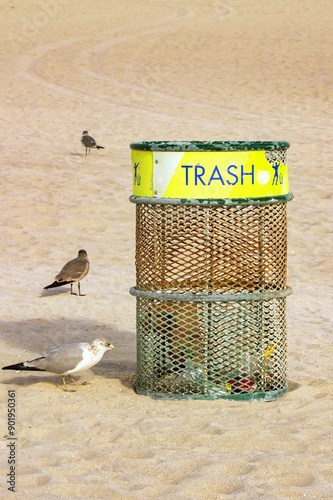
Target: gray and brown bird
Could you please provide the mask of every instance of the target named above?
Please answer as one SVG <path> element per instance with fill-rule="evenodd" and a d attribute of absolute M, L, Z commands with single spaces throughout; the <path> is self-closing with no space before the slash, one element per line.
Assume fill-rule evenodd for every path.
<path fill-rule="evenodd" d="M 3 367 L 2 370 L 31 371 L 45 371 L 55 374 L 62 375 L 62 381 L 64 386 L 64 390 L 68 391 L 65 380 L 65 375 L 76 384 L 79 385 L 73 378 L 71 374 L 79 373 L 88 369 L 95 365 L 100 361 L 107 350 L 116 349 L 109 341 L 103 338 L 99 338 L 89 343 L 84 342 L 69 344 L 64 344 L 54 348 L 44 355 L 16 364 Z"/>
<path fill-rule="evenodd" d="M 90 264 L 86 251 L 81 249 L 78 253 L 78 256 L 74 259 L 65 264 L 65 265 L 60 272 L 55 278 L 55 281 L 51 284 L 43 288 L 48 289 L 62 286 L 67 284 L 71 284 L 71 295 L 77 295 L 77 294 L 73 292 L 73 283 L 76 282 L 78 283 L 78 295 L 83 296 L 85 294 L 81 294 L 80 286 L 80 282 L 87 274 L 89 270 Z"/>
<path fill-rule="evenodd" d="M 90 150 L 91 148 L 102 149 L 106 149 L 102 146 L 97 145 L 97 144 L 94 138 L 89 135 L 87 130 L 83 131 L 81 139 L 81 142 L 85 148 L 87 156 L 89 150 L 89 156 L 90 154 Z"/>

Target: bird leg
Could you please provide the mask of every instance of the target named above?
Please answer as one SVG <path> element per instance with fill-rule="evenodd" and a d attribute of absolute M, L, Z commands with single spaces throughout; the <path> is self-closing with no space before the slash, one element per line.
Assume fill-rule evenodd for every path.
<path fill-rule="evenodd" d="M 85 382 L 80 383 L 75 380 L 72 376 L 68 374 L 69 375 L 67 375 L 70 380 L 75 383 L 75 385 L 86 385 L 89 383 Z"/>
<path fill-rule="evenodd" d="M 65 381 L 65 375 L 62 376 L 62 380 L 64 387 L 64 391 L 69 392 L 75 392 L 77 391 L 68 389 Z"/>
<path fill-rule="evenodd" d="M 80 385 L 72 376 L 68 374 L 68 378 L 77 385 Z"/>
<path fill-rule="evenodd" d="M 85 294 L 81 294 L 80 287 L 80 282 L 78 282 L 78 286 L 79 296 L 85 296 Z"/>
<path fill-rule="evenodd" d="M 73 295 L 77 295 L 77 293 L 73 292 L 73 283 L 71 283 L 71 294 Z"/>

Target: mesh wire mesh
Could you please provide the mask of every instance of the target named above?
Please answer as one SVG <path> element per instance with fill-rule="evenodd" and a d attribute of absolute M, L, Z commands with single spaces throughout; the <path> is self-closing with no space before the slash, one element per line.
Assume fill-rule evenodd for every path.
<path fill-rule="evenodd" d="M 286 390 L 286 337 L 285 298 L 275 298 L 264 300 L 200 301 L 199 295 L 250 293 L 286 290 L 286 260 L 287 244 L 286 221 L 286 202 L 264 205 L 171 205 L 145 202 L 137 204 L 136 251 L 137 289 L 147 293 L 147 297 L 137 297 L 137 390 L 158 397 L 181 396 L 199 398 L 231 397 L 251 400 L 256 394 L 273 393 Z M 197 301 L 172 299 L 172 294 L 198 295 Z M 170 293 L 170 300 L 148 297 L 151 292 Z"/>
<path fill-rule="evenodd" d="M 286 164 L 286 149 L 283 149 L 281 150 L 265 151 L 265 156 L 268 162 L 271 164 L 275 163 L 277 161 L 281 162 L 285 164 Z"/>
<path fill-rule="evenodd" d="M 179 302 L 137 298 L 138 355 L 137 388 L 150 393 L 215 397 L 233 395 L 252 395 L 259 392 L 279 391 L 286 388 L 286 335 L 285 298 L 256 301 L 248 301 L 220 303 L 214 302 Z"/>
<path fill-rule="evenodd" d="M 280 290 L 286 288 L 286 203 L 262 205 L 230 206 L 217 206 L 161 205 L 160 204 L 137 204 L 136 253 L 137 285 L 141 290 L 186 293 L 198 293 L 251 292 L 261 290 Z"/>

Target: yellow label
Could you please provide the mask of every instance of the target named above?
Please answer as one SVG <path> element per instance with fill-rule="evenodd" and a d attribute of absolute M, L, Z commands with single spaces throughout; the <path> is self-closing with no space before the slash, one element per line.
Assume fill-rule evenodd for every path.
<path fill-rule="evenodd" d="M 139 196 L 153 196 L 153 155 L 151 151 L 132 151 L 133 182 L 133 194 Z"/>
<path fill-rule="evenodd" d="M 188 152 L 144 151 L 132 150 L 133 178 L 133 194 L 139 196 L 165 198 L 192 198 L 196 199 L 217 198 L 238 198 L 267 197 L 283 195 L 289 193 L 288 170 L 287 165 L 276 159 L 268 161 L 264 151 Z"/>

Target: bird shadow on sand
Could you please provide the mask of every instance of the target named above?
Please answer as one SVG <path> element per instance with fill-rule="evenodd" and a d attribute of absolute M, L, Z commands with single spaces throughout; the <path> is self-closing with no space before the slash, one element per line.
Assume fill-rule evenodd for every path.
<path fill-rule="evenodd" d="M 42 298 L 55 295 L 66 294 L 71 294 L 70 291 L 70 287 L 68 288 L 69 287 L 60 288 L 62 287 L 58 287 L 56 288 L 45 290 L 43 289 L 40 293 L 40 298 Z M 76 294 L 77 290 L 77 288 L 75 291 Z"/>
<path fill-rule="evenodd" d="M 63 344 L 81 342 L 90 342 L 97 338 L 105 338 L 109 340 L 116 346 L 116 350 L 107 352 L 99 363 L 89 370 L 108 379 L 117 379 L 126 387 L 134 390 L 135 375 L 136 373 L 135 332 L 117 329 L 114 325 L 102 323 L 91 320 L 80 320 L 68 318 L 61 318 L 49 321 L 37 318 L 29 320 L 0 322 L 0 343 L 2 354 L 1 367 L 24 361 L 44 354 L 53 348 Z M 42 382 L 49 382 L 55 385 L 61 385 L 61 376 L 44 372 L 22 371 L 19 377 L 15 371 L 1 371 L 2 379 L 1 384 L 25 386 Z M 84 376 L 86 372 L 81 372 L 79 376 L 78 382 L 84 382 Z M 13 349 L 17 350 L 17 355 L 8 356 L 8 351 Z"/>
<path fill-rule="evenodd" d="M 80 157 L 85 156 L 94 156 L 94 154 L 92 153 L 89 154 L 89 153 L 86 155 L 83 151 L 82 153 L 78 152 L 70 152 L 69 155 L 72 156 L 78 156 Z M 99 151 L 97 155 L 96 156 L 104 154 Z"/>
<path fill-rule="evenodd" d="M 67 284 L 60 287 L 56 287 L 47 289 L 42 289 L 39 296 L 40 298 L 44 298 L 59 295 L 66 294 L 68 295 L 79 296 L 79 293 L 77 283 L 73 283 L 73 294 L 71 294 L 71 291 L 70 284 Z M 83 297 L 87 296 L 86 295 L 82 286 L 81 291 L 81 296 Z"/>

